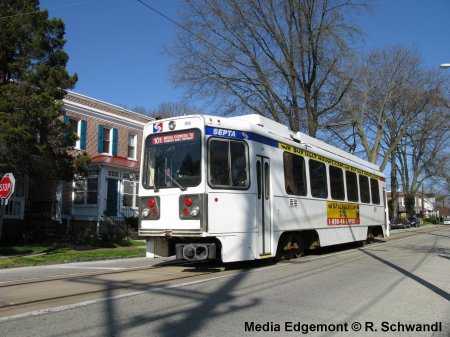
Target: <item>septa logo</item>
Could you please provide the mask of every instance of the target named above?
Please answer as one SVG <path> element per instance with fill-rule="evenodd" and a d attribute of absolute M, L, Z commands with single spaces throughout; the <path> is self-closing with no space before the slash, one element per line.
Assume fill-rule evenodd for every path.
<path fill-rule="evenodd" d="M 163 123 L 161 122 L 159 123 L 157 123 L 153 124 L 153 132 L 155 133 L 159 133 L 163 131 Z"/>

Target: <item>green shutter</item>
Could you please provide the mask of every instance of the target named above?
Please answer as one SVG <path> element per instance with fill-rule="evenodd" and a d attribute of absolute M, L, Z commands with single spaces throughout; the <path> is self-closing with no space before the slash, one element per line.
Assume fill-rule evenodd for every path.
<path fill-rule="evenodd" d="M 81 120 L 81 126 L 80 143 L 80 148 L 82 149 L 86 149 L 86 139 L 87 123 L 85 120 Z"/>
<path fill-rule="evenodd" d="M 103 125 L 99 125 L 98 128 L 98 152 L 101 153 L 103 152 Z"/>
<path fill-rule="evenodd" d="M 71 145 L 69 140 L 70 132 L 68 131 L 64 131 L 63 136 L 64 140 L 67 145 L 72 146 L 72 143 Z M 64 118 L 64 123 L 69 123 L 70 121 L 69 117 L 67 116 L 62 117 Z"/>
<path fill-rule="evenodd" d="M 114 128 L 112 130 L 113 136 L 112 151 L 112 155 L 115 156 L 117 155 L 118 151 L 118 129 Z"/>

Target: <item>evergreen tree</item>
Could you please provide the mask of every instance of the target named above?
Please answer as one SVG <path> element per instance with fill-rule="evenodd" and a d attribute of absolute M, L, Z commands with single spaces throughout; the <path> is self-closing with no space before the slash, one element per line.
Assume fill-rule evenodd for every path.
<path fill-rule="evenodd" d="M 70 76 L 66 69 L 68 56 L 63 49 L 65 29 L 64 23 L 59 19 L 49 19 L 47 11 L 40 11 L 38 0 L 1 0 L 0 6 L 0 173 L 13 172 L 16 176 L 27 175 L 31 178 L 37 175 L 70 180 L 75 170 L 74 159 L 69 153 L 70 143 L 64 136 L 67 132 L 67 127 L 59 117 L 63 111 L 61 101 L 68 89 L 72 88 L 77 80 L 76 74 Z"/>
<path fill-rule="evenodd" d="M 11 171 L 16 178 L 26 176 L 33 180 L 37 178 L 43 179 L 49 183 L 56 180 L 71 180 L 76 171 L 88 160 L 88 155 L 71 156 L 70 152 L 72 140 L 69 136 L 69 126 L 60 117 L 62 113 L 62 101 L 67 89 L 73 88 L 77 80 L 77 74 L 70 75 L 66 69 L 68 56 L 63 49 L 65 29 L 64 23 L 59 19 L 49 19 L 47 11 L 39 10 L 39 0 L 0 0 L 0 175 Z M 0 236 L 1 234 L 5 206 L 0 206 Z"/>

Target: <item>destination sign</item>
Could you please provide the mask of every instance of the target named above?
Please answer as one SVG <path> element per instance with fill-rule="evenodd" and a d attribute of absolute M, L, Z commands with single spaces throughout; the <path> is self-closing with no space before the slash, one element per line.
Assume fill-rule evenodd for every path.
<path fill-rule="evenodd" d="M 187 141 L 190 141 L 195 139 L 195 133 L 193 132 L 185 132 L 187 133 L 172 134 L 157 136 L 153 136 L 152 139 L 152 144 L 155 145 L 161 144 L 172 143 Z"/>

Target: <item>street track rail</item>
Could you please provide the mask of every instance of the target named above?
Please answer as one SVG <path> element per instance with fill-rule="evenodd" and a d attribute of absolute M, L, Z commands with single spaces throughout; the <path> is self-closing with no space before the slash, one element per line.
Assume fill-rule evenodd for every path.
<path fill-rule="evenodd" d="M 240 263 L 225 266 L 219 263 L 197 263 L 174 261 L 168 261 L 152 266 L 126 268 L 118 270 L 72 274 L 64 276 L 57 276 L 19 281 L 10 281 L 0 284 L 0 318 L 39 309 L 51 307 L 63 304 L 71 304 L 82 301 L 101 298 L 107 295 L 147 290 L 170 285 L 181 280 L 196 281 L 207 275 L 220 274 L 227 270 L 239 270 L 250 269 L 267 265 L 267 261 L 260 261 L 260 263 Z M 394 237 L 390 237 L 387 241 L 394 242 L 415 235 L 428 233 L 443 230 L 442 226 L 411 231 L 399 232 Z M 315 256 L 307 256 L 300 259 L 307 262 Z M 322 253 L 331 253 L 326 248 Z M 385 243 L 385 241 L 379 241 L 376 245 Z M 331 252 L 339 250 L 336 246 Z"/>
<path fill-rule="evenodd" d="M 141 267 L 105 272 L 89 273 L 30 280 L 4 283 L 0 287 L 1 294 L 0 299 L 0 318 L 19 312 L 28 311 L 28 307 L 41 308 L 48 304 L 52 305 L 61 303 L 68 304 L 83 298 L 83 300 L 101 297 L 103 294 L 141 290 L 168 284 L 181 280 L 194 279 L 222 271 L 224 268 L 202 268 L 201 264 L 185 263 L 180 263 L 178 261 L 150 267 Z"/>
<path fill-rule="evenodd" d="M 175 261 L 167 261 L 160 264 L 151 266 L 131 267 L 126 268 L 122 268 L 114 270 L 106 271 L 88 272 L 65 275 L 58 275 L 41 278 L 34 278 L 19 280 L 0 282 L 0 289 L 3 288 L 19 285 L 32 284 L 46 282 L 51 281 L 55 281 L 80 278 L 84 277 L 105 275 L 125 273 L 132 272 L 130 271 L 148 270 L 160 268 L 171 265 L 182 265 L 186 266 L 191 265 L 194 263 Z"/>

